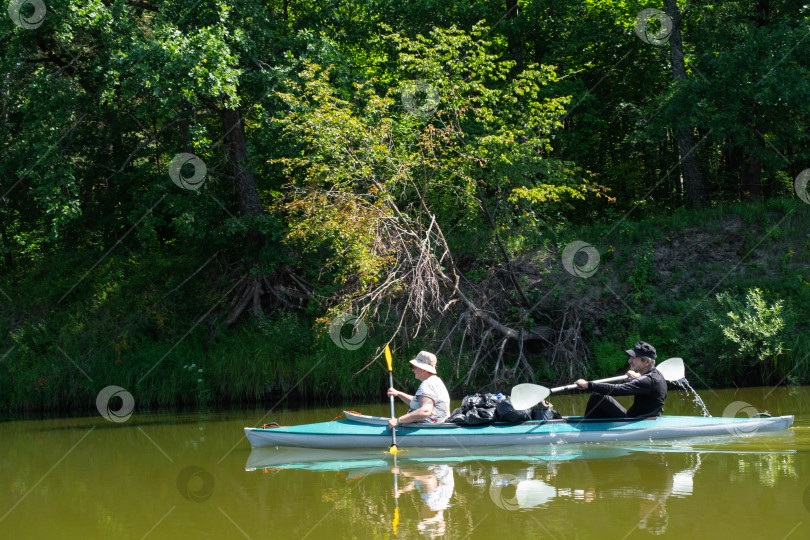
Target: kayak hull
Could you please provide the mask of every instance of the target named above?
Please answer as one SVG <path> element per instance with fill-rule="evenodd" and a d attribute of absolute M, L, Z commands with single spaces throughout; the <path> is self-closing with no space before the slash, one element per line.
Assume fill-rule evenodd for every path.
<path fill-rule="evenodd" d="M 580 416 L 542 422 L 526 422 L 517 424 L 497 423 L 481 426 L 460 426 L 452 424 L 406 424 L 397 428 L 397 446 L 401 448 L 462 448 L 466 447 L 632 441 L 707 436 L 748 436 L 761 432 L 779 431 L 789 428 L 794 421 L 792 416 L 746 418 L 663 416 L 652 419 L 584 420 Z M 274 446 L 288 446 L 310 448 L 381 448 L 390 446 L 392 441 L 386 418 L 347 413 L 347 419 L 320 423 L 270 428 L 245 428 L 246 436 L 253 447 Z"/>

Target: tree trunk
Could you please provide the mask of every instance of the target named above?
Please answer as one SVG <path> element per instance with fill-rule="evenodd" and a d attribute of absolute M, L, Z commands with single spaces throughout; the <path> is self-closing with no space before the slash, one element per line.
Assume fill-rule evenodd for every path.
<path fill-rule="evenodd" d="M 759 157 L 753 152 L 746 152 L 745 156 L 741 164 L 740 171 L 740 180 L 741 190 L 744 197 L 754 200 L 760 200 L 762 195 L 761 183 L 762 179 L 762 167 Z"/>
<path fill-rule="evenodd" d="M 239 203 L 242 215 L 251 216 L 259 216 L 263 214 L 263 209 L 259 195 L 255 175 L 253 171 L 248 152 L 243 119 L 239 109 L 223 108 L 220 113 L 225 133 L 224 140 L 227 146 L 234 177 L 234 190 Z M 246 238 L 248 247 L 261 248 L 264 240 L 261 234 L 254 227 L 248 230 Z"/>
<path fill-rule="evenodd" d="M 760 157 L 764 149 L 764 135 L 761 134 L 766 130 L 760 126 L 762 116 L 756 102 L 751 105 L 751 121 L 750 127 L 757 136 L 754 143 L 743 148 L 744 156 L 740 166 L 740 185 L 742 197 L 757 200 L 762 199 L 762 165 Z M 755 6 L 752 21 L 758 30 L 767 24 L 770 14 L 770 0 L 758 0 Z"/>
<path fill-rule="evenodd" d="M 4 253 L 3 258 L 6 267 L 10 274 L 12 274 L 13 264 L 12 251 L 12 247 L 9 240 L 6 227 L 4 213 L 6 212 L 0 211 L 0 237 L 3 242 Z"/>
<path fill-rule="evenodd" d="M 523 36 L 513 24 L 508 33 L 507 37 L 510 54 L 515 63 L 510 74 L 513 77 L 523 71 L 525 50 L 524 49 L 524 41 Z M 517 20 L 520 13 L 520 8 L 517 0 L 507 0 L 506 5 L 507 11 L 505 17 L 507 21 Z"/>
<path fill-rule="evenodd" d="M 11 273 L 13 263 L 11 247 L 8 238 L 4 215 L 6 212 L 0 209 L 0 237 L 2 238 L 4 250 L 4 261 L 9 272 Z M 5 137 L 6 130 L 6 126 L 8 122 L 8 102 L 10 91 L 10 83 L 11 79 L 10 74 L 7 73 L 4 79 L 2 106 L 2 112 L 0 112 L 0 133 Z M 0 199 L 0 204 L 7 208 L 8 206 L 8 199 Z"/>
<path fill-rule="evenodd" d="M 233 325 L 248 308 L 257 319 L 263 316 L 263 304 L 270 304 L 271 308 L 282 307 L 293 309 L 302 309 L 304 301 L 313 295 L 312 289 L 305 284 L 284 264 L 269 273 L 268 269 L 260 267 L 258 256 L 266 241 L 265 236 L 252 226 L 246 233 L 246 246 L 248 250 L 247 270 L 242 276 L 239 283 L 234 289 L 226 320 L 228 326 Z M 239 109 L 226 108 L 219 111 L 225 132 L 224 138 L 233 172 L 235 193 L 239 202 L 241 214 L 245 216 L 261 216 L 264 212 L 250 158 L 244 128 L 244 122 Z M 259 272 L 251 271 L 258 266 Z"/>
<path fill-rule="evenodd" d="M 707 206 L 708 202 L 699 161 L 697 158 L 694 138 L 691 128 L 687 125 L 679 125 L 675 129 L 681 160 L 685 188 L 690 207 L 695 209 Z M 673 25 L 669 40 L 671 65 L 674 80 L 677 85 L 679 81 L 685 80 L 686 76 L 682 39 L 680 28 L 681 19 L 676 0 L 664 0 L 665 12 L 671 18 Z"/>

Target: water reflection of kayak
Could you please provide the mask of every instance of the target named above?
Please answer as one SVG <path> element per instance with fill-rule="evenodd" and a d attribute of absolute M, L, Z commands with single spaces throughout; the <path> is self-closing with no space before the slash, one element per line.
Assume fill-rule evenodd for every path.
<path fill-rule="evenodd" d="M 588 446 L 566 445 L 560 446 L 542 446 L 486 447 L 477 447 L 474 453 L 467 453 L 459 449 L 420 448 L 407 450 L 396 457 L 400 467 L 442 463 L 453 464 L 472 462 L 487 462 L 516 461 L 533 463 L 567 461 L 578 459 L 605 459 L 629 455 L 631 451 L 623 448 L 596 445 Z M 352 470 L 365 473 L 388 471 L 392 465 L 392 457 L 388 450 L 370 449 L 318 449 L 291 447 L 266 447 L 252 449 L 245 467 L 246 471 L 273 469 L 295 469 L 319 471 L 339 471 Z"/>
<path fill-rule="evenodd" d="M 791 416 L 743 418 L 666 416 L 650 419 L 586 420 L 579 417 L 569 417 L 558 420 L 527 422 L 517 424 L 497 423 L 481 426 L 458 426 L 454 424 L 405 424 L 397 429 L 397 443 L 400 448 L 417 447 L 465 448 L 481 446 L 497 446 L 527 444 L 555 444 L 571 442 L 603 442 L 669 439 L 687 437 L 727 435 L 741 437 L 763 432 L 787 429 L 794 422 Z M 392 440 L 387 418 L 362 415 L 346 412 L 346 419 L 329 422 L 269 428 L 245 428 L 246 435 L 252 446 L 293 446 L 315 448 L 387 448 Z"/>

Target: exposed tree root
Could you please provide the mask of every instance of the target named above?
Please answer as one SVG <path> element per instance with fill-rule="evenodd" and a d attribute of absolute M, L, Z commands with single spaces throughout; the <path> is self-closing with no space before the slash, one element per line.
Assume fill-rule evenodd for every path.
<path fill-rule="evenodd" d="M 459 375 L 465 346 L 474 347 L 475 354 L 471 361 L 463 382 L 465 389 L 471 385 L 480 368 L 492 374 L 491 385 L 495 388 L 503 388 L 520 381 L 534 381 L 537 367 L 531 365 L 525 349 L 530 344 L 533 351 L 550 355 L 554 373 L 584 373 L 584 345 L 580 337 L 581 327 L 576 311 L 570 308 L 563 314 L 562 321 L 554 324 L 550 316 L 540 311 L 540 301 L 528 308 L 528 295 L 522 290 L 511 294 L 519 280 L 510 259 L 504 272 L 493 268 L 483 290 L 487 291 L 498 290 L 504 291 L 490 298 L 465 279 L 456 264 L 440 227 L 425 205 L 422 209 L 423 222 L 406 218 L 393 201 L 388 202 L 394 218 L 381 216 L 377 232 L 379 245 L 384 246 L 392 260 L 385 280 L 374 289 L 356 297 L 354 303 L 362 317 L 388 320 L 380 312 L 380 307 L 386 305 L 397 314 L 397 322 L 389 344 L 398 334 L 401 344 L 419 334 L 427 322 L 433 321 L 433 328 L 449 327 L 445 334 L 437 337 L 438 351 L 446 350 L 453 363 L 454 372 Z M 504 322 L 500 315 L 516 309 L 520 317 L 512 324 Z M 546 318 L 553 325 L 536 325 L 527 321 Z M 359 371 L 364 370 L 374 364 L 375 358 Z M 458 342 L 458 351 L 453 351 L 453 342 Z"/>
<path fill-rule="evenodd" d="M 278 309 L 302 310 L 306 301 L 312 297 L 313 291 L 301 278 L 297 276 L 288 267 L 284 266 L 266 276 L 259 271 L 249 271 L 241 276 L 242 282 L 233 293 L 232 298 L 227 310 L 226 324 L 230 326 L 236 322 L 249 307 L 254 317 L 262 318 Z M 253 268 L 259 270 L 258 265 Z"/>

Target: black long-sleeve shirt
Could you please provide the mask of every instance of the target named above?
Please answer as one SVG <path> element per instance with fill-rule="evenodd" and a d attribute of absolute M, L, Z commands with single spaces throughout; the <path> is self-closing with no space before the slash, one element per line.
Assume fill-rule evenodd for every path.
<path fill-rule="evenodd" d="M 657 369 L 654 368 L 647 373 L 635 379 L 618 384 L 588 382 L 588 391 L 606 395 L 620 396 L 629 395 L 635 395 L 634 404 L 626 411 L 629 417 L 649 416 L 661 414 L 667 393 L 667 384 L 665 378 Z"/>

